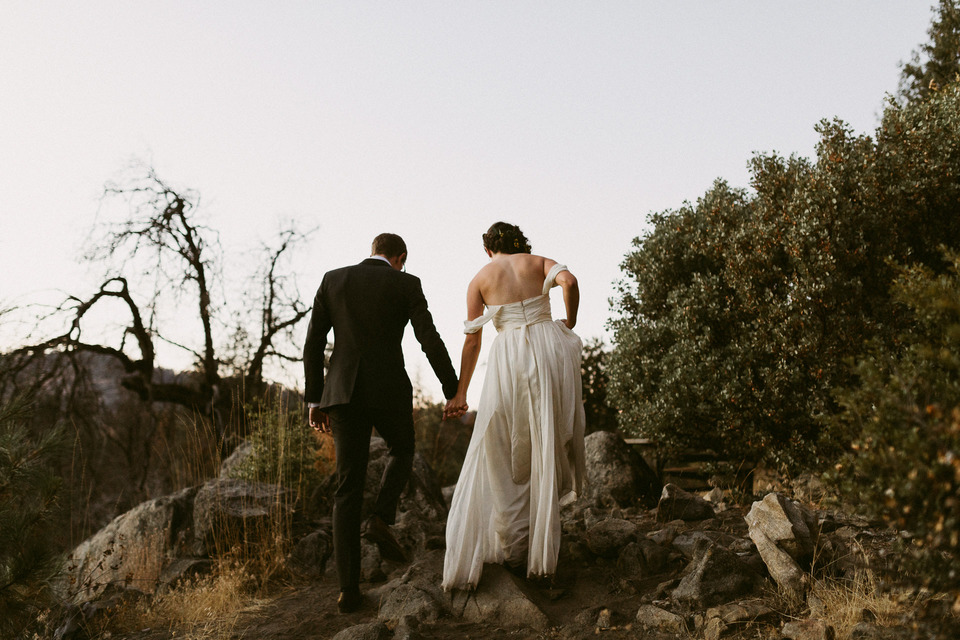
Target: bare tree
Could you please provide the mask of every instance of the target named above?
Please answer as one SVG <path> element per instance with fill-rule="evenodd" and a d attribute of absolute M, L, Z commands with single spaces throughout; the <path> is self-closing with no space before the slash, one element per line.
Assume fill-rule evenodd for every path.
<path fill-rule="evenodd" d="M 135 393 L 144 406 L 136 421 L 126 417 L 119 429 L 99 424 L 99 436 L 123 450 L 131 470 L 136 469 L 141 490 L 145 485 L 158 424 L 153 408 L 160 402 L 181 406 L 212 424 L 221 448 L 224 444 L 227 424 L 234 398 L 224 390 L 223 365 L 230 364 L 242 380 L 243 394 L 235 399 L 247 403 L 265 390 L 264 367 L 271 359 L 298 360 L 291 336 L 296 326 L 310 311 L 301 302 L 294 278 L 287 273 L 289 255 L 308 237 L 292 225 L 280 231 L 275 242 L 261 244 L 254 273 L 247 281 L 243 310 L 249 320 L 237 333 L 254 336 L 229 353 L 229 361 L 222 358 L 229 317 L 225 299 L 222 252 L 217 232 L 200 221 L 198 192 L 173 187 L 161 179 L 152 167 L 136 163 L 127 178 L 104 187 L 103 207 L 123 206 L 122 220 L 99 225 L 92 233 L 84 259 L 103 270 L 102 280 L 94 292 L 85 296 L 67 295 L 43 320 L 59 319 L 60 328 L 3 356 L 0 366 L 0 393 L 5 385 L 56 388 L 61 395 L 60 407 L 69 407 L 69 389 L 89 399 L 89 384 L 84 382 L 84 357 L 103 356 L 122 366 L 119 385 Z M 168 344 L 191 355 L 196 369 L 187 375 L 173 376 L 159 368 L 157 350 Z"/>
<path fill-rule="evenodd" d="M 258 290 L 256 302 L 251 313 L 238 315 L 234 336 L 234 345 L 245 345 L 241 347 L 233 346 L 239 357 L 234 365 L 243 379 L 244 399 L 248 401 L 261 397 L 265 391 L 264 370 L 265 363 L 271 359 L 289 362 L 299 362 L 301 358 L 299 345 L 294 342 L 294 328 L 310 313 L 310 307 L 302 304 L 295 277 L 284 268 L 292 253 L 309 238 L 313 231 L 301 232 L 292 221 L 278 233 L 274 244 L 262 242 L 259 250 L 258 267 L 248 280 L 248 291 Z M 259 334 L 252 340 L 246 326 L 256 326 Z M 253 313 L 257 314 L 256 318 L 248 317 Z"/>

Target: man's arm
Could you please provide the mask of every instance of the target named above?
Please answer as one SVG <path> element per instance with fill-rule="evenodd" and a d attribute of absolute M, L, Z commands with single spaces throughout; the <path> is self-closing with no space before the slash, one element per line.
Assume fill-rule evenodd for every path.
<path fill-rule="evenodd" d="M 327 337 L 331 327 L 331 323 L 328 311 L 325 306 L 323 293 L 325 281 L 316 294 L 306 337 L 303 356 L 305 379 L 304 398 L 307 403 L 320 403 L 323 394 L 324 382 L 324 355 L 327 344 Z"/>
<path fill-rule="evenodd" d="M 419 279 L 411 276 L 413 280 L 408 302 L 408 315 L 414 330 L 415 336 L 442 385 L 444 397 L 448 399 L 452 398 L 457 392 L 457 376 L 446 348 L 435 326 L 426 301 Z"/>

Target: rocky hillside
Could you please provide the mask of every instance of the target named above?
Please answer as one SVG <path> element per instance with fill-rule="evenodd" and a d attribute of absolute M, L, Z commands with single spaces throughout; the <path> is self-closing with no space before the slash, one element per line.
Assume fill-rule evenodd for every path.
<path fill-rule="evenodd" d="M 960 619 L 958 595 L 924 593 L 901 586 L 895 534 L 841 512 L 818 509 L 773 492 L 748 505 L 733 504 L 720 489 L 698 496 L 669 485 L 661 488 L 648 467 L 617 435 L 601 431 L 588 437 L 589 491 L 565 510 L 559 570 L 553 581 L 533 581 L 488 564 L 476 591 L 446 593 L 439 587 L 443 556 L 446 501 L 428 466 L 419 458 L 394 529 L 412 561 L 399 563 L 382 558 L 377 547 L 363 542 L 364 607 L 354 613 L 340 616 L 336 610 L 337 588 L 332 556 L 327 487 L 307 505 L 297 504 L 283 488 L 229 479 L 230 460 L 222 477 L 171 496 L 149 501 L 121 516 L 77 548 L 61 591 L 70 604 L 54 625 L 56 638 L 117 637 L 156 640 L 184 636 L 259 639 L 574 638 L 791 638 L 796 640 L 927 638 L 953 638 Z M 263 545 L 267 535 L 282 529 L 290 536 L 286 578 L 265 597 L 220 617 L 230 618 L 213 633 L 200 621 L 192 628 L 171 622 L 139 630 L 120 629 L 116 611 L 188 588 L 195 576 L 214 571 L 226 550 Z M 373 442 L 367 488 L 374 490 L 385 462 L 383 442 Z"/>

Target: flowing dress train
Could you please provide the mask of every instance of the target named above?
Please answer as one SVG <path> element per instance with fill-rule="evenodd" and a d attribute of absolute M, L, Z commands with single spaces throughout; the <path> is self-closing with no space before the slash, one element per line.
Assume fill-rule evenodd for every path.
<path fill-rule="evenodd" d="M 560 506 L 581 493 L 584 477 L 584 416 L 581 381 L 582 341 L 560 321 L 552 321 L 549 294 L 558 274 L 567 267 L 557 264 L 547 276 L 540 296 L 509 304 L 488 307 L 483 316 L 465 323 L 465 333 L 474 333 L 491 319 L 498 332 L 490 351 L 474 429 L 453 497 L 447 523 L 443 589 L 471 589 L 478 583 L 484 562 L 526 565 L 528 575 L 553 575 L 556 570 L 561 534 Z"/>

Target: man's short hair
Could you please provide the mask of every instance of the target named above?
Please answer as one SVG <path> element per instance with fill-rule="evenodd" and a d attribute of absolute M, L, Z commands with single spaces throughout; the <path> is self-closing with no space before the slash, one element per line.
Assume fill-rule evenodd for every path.
<path fill-rule="evenodd" d="M 398 257 L 407 252 L 407 249 L 404 241 L 399 235 L 391 233 L 382 233 L 374 239 L 372 244 L 371 255 L 381 255 L 387 258 L 393 258 Z"/>

